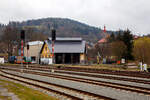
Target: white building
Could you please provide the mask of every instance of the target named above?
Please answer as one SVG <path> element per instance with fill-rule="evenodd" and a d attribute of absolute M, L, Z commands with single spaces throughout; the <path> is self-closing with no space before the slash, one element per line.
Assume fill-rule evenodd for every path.
<path fill-rule="evenodd" d="M 29 45 L 29 49 L 27 53 L 27 46 L 24 47 L 24 56 L 29 57 L 31 57 L 32 63 L 38 63 L 40 58 L 39 57 L 41 48 L 43 44 L 43 42 L 41 41 L 34 41 L 26 43 Z"/>

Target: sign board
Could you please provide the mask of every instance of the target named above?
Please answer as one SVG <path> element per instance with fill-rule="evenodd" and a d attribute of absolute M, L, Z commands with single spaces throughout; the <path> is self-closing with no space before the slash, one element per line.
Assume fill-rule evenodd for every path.
<path fill-rule="evenodd" d="M 143 67 L 144 71 L 147 71 L 147 64 L 143 64 L 144 69 Z"/>
<path fill-rule="evenodd" d="M 106 64 L 106 58 L 103 58 L 103 64 Z"/>
<path fill-rule="evenodd" d="M 125 64 L 125 59 L 122 58 L 121 61 L 122 64 Z"/>

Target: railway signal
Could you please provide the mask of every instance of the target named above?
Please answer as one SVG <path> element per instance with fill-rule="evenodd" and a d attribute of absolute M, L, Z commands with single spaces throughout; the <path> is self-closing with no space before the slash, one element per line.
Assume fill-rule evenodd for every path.
<path fill-rule="evenodd" d="M 54 54 L 54 43 L 56 39 L 56 30 L 54 29 L 52 29 L 52 59 L 53 63 L 55 63 Z"/>
<path fill-rule="evenodd" d="M 52 29 L 52 41 L 55 41 L 56 39 L 56 30 L 54 29 Z"/>
<path fill-rule="evenodd" d="M 25 30 L 21 30 L 21 36 L 20 34 L 21 38 L 21 55 L 22 59 L 21 63 L 22 69 L 21 71 L 23 72 L 23 61 L 24 51 L 23 53 L 24 49 L 23 51 L 24 47 L 23 45 L 25 44 L 23 44 L 25 39 Z"/>
<path fill-rule="evenodd" d="M 24 40 L 25 38 L 25 30 L 21 30 L 21 40 Z"/>
<path fill-rule="evenodd" d="M 27 50 L 29 50 L 29 44 L 27 44 Z"/>
<path fill-rule="evenodd" d="M 27 69 L 28 67 L 28 61 L 29 57 L 28 56 L 29 48 L 29 44 L 27 44 Z"/>

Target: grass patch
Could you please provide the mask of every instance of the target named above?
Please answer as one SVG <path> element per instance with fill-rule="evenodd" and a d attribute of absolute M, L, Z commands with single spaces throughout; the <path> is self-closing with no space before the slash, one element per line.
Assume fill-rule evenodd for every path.
<path fill-rule="evenodd" d="M 103 69 L 113 70 L 122 71 L 141 71 L 137 68 L 128 68 L 122 65 L 118 66 L 120 65 L 105 65 L 107 64 L 103 65 L 105 64 L 101 64 L 99 65 L 95 65 L 96 68 Z"/>
<path fill-rule="evenodd" d="M 75 67 L 88 68 L 103 69 L 113 70 L 122 71 L 140 71 L 140 70 L 139 66 L 138 68 L 129 68 L 125 67 L 122 65 L 107 64 L 100 64 L 86 65 L 78 65 L 64 64 L 60 64 L 46 65 L 32 64 L 28 65 L 31 66 L 44 66 L 42 67 L 47 66 L 51 66 L 49 67 L 53 66 L 58 68 L 69 67 Z M 13 64 L 7 63 L 2 66 L 13 66 L 11 67 L 16 66 L 20 67 L 22 65 L 18 64 Z M 150 64 L 148 67 L 150 68 Z"/>
<path fill-rule="evenodd" d="M 34 90 L 23 85 L 17 83 L 13 83 L 13 82 L 0 79 L 0 85 L 1 85 L 6 88 L 8 89 L 8 91 L 13 93 L 19 97 L 17 98 L 20 98 L 22 100 L 59 100 L 55 98 L 41 92 L 36 90 Z"/>
<path fill-rule="evenodd" d="M 5 64 L 0 64 L 0 65 L 5 66 L 18 66 L 22 64 L 17 64 L 7 63 L 3 63 Z"/>
<path fill-rule="evenodd" d="M 0 100 L 11 100 L 11 98 L 9 97 L 3 96 L 2 97 L 0 93 Z"/>
<path fill-rule="evenodd" d="M 58 64 L 53 65 L 57 67 L 59 66 L 64 67 L 74 67 L 87 68 L 101 69 L 105 69 L 119 71 L 140 71 L 140 69 L 138 68 L 128 68 L 122 65 L 118 65 L 106 64 L 100 64 L 86 65 L 68 65 Z"/>

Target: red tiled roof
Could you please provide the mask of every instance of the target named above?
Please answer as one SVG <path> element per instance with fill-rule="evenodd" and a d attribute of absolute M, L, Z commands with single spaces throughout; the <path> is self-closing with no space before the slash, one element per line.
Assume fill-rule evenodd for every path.
<path fill-rule="evenodd" d="M 104 43 L 108 41 L 104 38 L 100 40 L 99 39 L 98 43 Z"/>
<path fill-rule="evenodd" d="M 135 35 L 132 37 L 135 39 L 139 38 L 139 36 Z"/>

